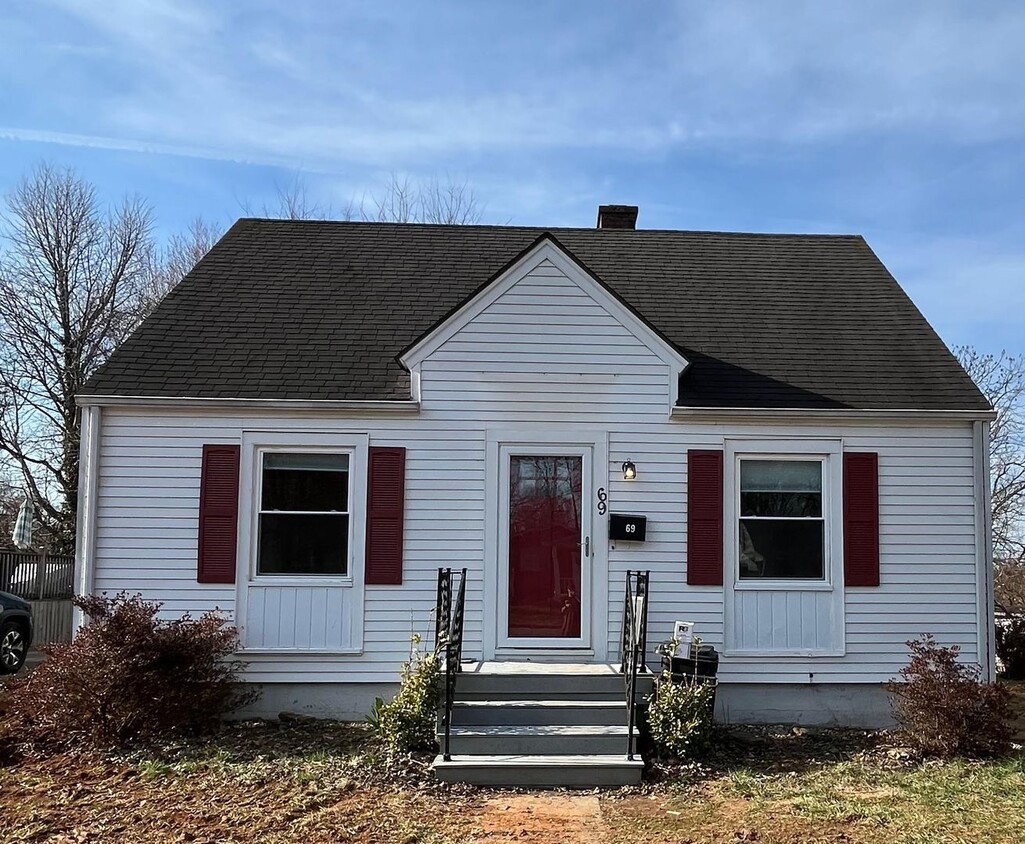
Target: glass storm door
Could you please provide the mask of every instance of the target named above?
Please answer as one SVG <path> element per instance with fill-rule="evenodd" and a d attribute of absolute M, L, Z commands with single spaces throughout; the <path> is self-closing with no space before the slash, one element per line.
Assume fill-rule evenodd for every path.
<path fill-rule="evenodd" d="M 589 559 L 591 548 L 589 515 L 590 449 L 570 446 L 547 449 L 534 446 L 529 454 L 503 448 L 503 521 L 505 618 L 503 627 L 505 647 L 582 647 L 589 644 L 590 581 Z"/>

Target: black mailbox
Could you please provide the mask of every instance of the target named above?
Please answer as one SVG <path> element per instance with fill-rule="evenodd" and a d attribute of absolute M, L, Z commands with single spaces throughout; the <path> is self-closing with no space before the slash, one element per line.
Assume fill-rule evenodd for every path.
<path fill-rule="evenodd" d="M 646 536 L 646 516 L 619 514 L 612 513 L 609 517 L 609 538 L 613 540 L 644 541 Z"/>

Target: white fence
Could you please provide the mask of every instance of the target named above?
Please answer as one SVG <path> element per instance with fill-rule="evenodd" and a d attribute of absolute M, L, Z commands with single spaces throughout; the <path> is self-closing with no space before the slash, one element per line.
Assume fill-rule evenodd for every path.
<path fill-rule="evenodd" d="M 71 641 L 72 625 L 72 607 L 74 560 L 73 556 L 15 551 L 2 551 L 0 555 L 0 590 L 12 593 L 30 602 L 33 610 L 34 646 Z"/>

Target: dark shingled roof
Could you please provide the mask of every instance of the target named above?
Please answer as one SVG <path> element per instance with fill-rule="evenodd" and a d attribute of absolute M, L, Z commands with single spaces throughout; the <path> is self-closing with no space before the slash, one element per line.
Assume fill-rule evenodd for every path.
<path fill-rule="evenodd" d="M 188 277 L 179 284 L 85 386 L 86 395 L 357 400 L 409 399 L 409 379 L 395 358 L 547 231 L 693 362 L 681 380 L 679 405 L 700 407 L 954 409 L 987 409 L 989 404 L 870 248 L 860 236 L 772 235 L 643 230 L 555 229 L 242 219 L 237 222 Z"/>

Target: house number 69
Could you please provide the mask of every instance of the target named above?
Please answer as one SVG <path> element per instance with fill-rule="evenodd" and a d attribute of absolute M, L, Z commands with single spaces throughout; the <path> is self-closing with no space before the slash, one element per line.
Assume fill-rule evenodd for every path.
<path fill-rule="evenodd" d="M 607 511 L 607 494 L 605 488 L 598 488 L 596 495 L 597 499 L 597 510 L 599 515 L 605 515 Z"/>

